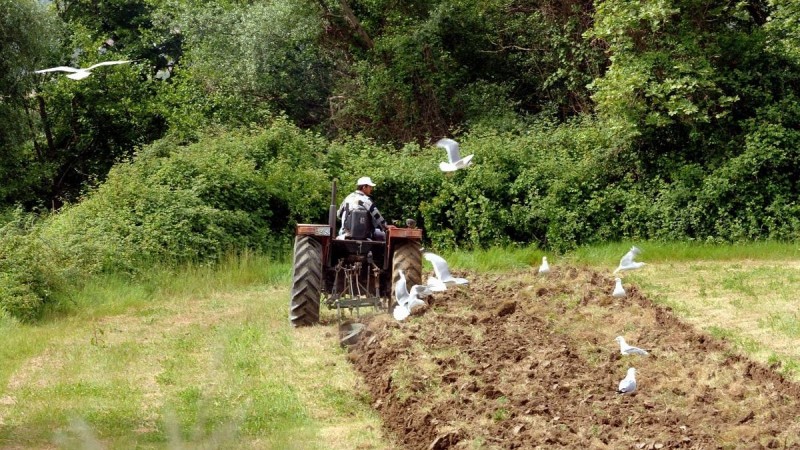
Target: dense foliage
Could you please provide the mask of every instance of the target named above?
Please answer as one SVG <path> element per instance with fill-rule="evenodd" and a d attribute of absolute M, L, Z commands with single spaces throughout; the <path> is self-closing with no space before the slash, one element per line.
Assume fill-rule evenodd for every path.
<path fill-rule="evenodd" d="M 338 179 L 341 199 L 361 174 L 379 182 L 374 196 L 390 221 L 416 217 L 433 247 L 478 247 L 500 243 L 532 243 L 557 251 L 588 243 L 624 239 L 730 241 L 797 238 L 800 228 L 797 172 L 800 162 L 800 8 L 794 1 L 602 0 L 406 0 L 297 0 L 245 1 L 145 0 L 59 1 L 0 0 L 0 195 L 0 274 L 0 308 L 18 318 L 33 319 L 64 282 L 102 271 L 136 272 L 142 264 L 213 260 L 228 251 L 280 249 L 290 242 L 294 223 L 325 220 L 331 180 Z M 445 152 L 431 144 L 444 135 L 458 139 L 464 154 L 475 154 L 472 167 L 446 175 L 438 170 Z M 88 66 L 100 61 L 125 59 L 131 63 L 98 69 L 87 79 L 75 81 L 58 74 L 33 74 L 34 69 L 57 65 Z"/>

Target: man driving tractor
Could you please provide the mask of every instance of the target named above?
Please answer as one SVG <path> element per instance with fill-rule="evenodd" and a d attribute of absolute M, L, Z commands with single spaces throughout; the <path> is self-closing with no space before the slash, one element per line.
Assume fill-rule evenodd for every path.
<path fill-rule="evenodd" d="M 342 224 L 337 239 L 355 239 L 362 240 L 369 239 L 383 242 L 386 238 L 387 223 L 370 197 L 375 186 L 370 177 L 361 177 L 356 181 L 357 189 L 345 198 L 338 209 L 337 214 Z"/>

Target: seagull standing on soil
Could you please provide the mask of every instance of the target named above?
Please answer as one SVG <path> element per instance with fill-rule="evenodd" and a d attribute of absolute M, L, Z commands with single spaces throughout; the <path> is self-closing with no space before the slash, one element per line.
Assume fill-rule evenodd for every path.
<path fill-rule="evenodd" d="M 127 60 L 121 61 L 107 61 L 98 63 L 86 68 L 82 68 L 78 69 L 66 66 L 62 66 L 34 71 L 36 73 L 65 72 L 70 72 L 66 77 L 75 80 L 80 80 L 88 77 L 92 74 L 91 70 L 101 66 L 122 64 L 132 62 Z"/>
<path fill-rule="evenodd" d="M 620 263 L 618 267 L 613 273 L 615 274 L 620 271 L 625 270 L 629 270 L 636 269 L 640 268 L 646 264 L 643 262 L 635 262 L 634 259 L 641 251 L 640 249 L 633 245 L 630 250 L 621 258 Z"/>
<path fill-rule="evenodd" d="M 429 277 L 428 281 L 429 287 L 432 282 L 435 286 L 441 283 L 445 285 L 460 285 L 467 284 L 468 280 L 464 278 L 453 277 L 450 272 L 447 262 L 441 257 L 435 254 L 428 252 L 423 254 L 425 258 L 432 263 L 435 275 L 435 279 L 433 280 Z"/>
<path fill-rule="evenodd" d="M 466 167 L 471 164 L 471 160 L 474 155 L 469 155 L 463 158 L 460 157 L 460 151 L 458 142 L 447 138 L 443 138 L 436 143 L 436 146 L 443 148 L 447 151 L 449 162 L 440 162 L 439 166 L 441 171 L 446 172 L 452 172 Z"/>
<path fill-rule="evenodd" d="M 620 344 L 620 351 L 622 355 L 648 355 L 648 352 L 640 348 L 628 345 L 625 340 L 622 336 L 618 336 L 614 339 Z"/>
<path fill-rule="evenodd" d="M 542 257 L 542 262 L 538 270 L 539 275 L 540 274 L 545 274 L 550 272 L 550 267 L 548 263 L 546 255 Z"/>
<path fill-rule="evenodd" d="M 413 285 L 410 291 L 407 288 L 407 282 L 403 272 L 399 269 L 400 278 L 396 284 L 395 289 L 395 296 L 397 304 L 392 314 L 396 320 L 401 321 L 408 317 L 415 307 L 425 305 L 425 302 L 420 299 L 432 294 L 431 290 L 427 286 L 419 285 Z"/>
<path fill-rule="evenodd" d="M 620 381 L 618 388 L 617 393 L 621 394 L 625 394 L 632 393 L 636 391 L 637 385 L 635 376 L 636 368 L 628 368 L 626 377 Z"/>
<path fill-rule="evenodd" d="M 615 277 L 615 287 L 613 291 L 612 296 L 616 298 L 622 298 L 626 296 L 626 292 L 622 284 L 622 282 L 621 278 L 617 277 L 616 279 Z"/>

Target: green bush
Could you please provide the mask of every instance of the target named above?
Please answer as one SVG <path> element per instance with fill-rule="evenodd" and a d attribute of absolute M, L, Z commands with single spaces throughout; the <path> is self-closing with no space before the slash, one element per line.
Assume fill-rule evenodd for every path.
<path fill-rule="evenodd" d="M 62 252 L 73 256 L 73 263 L 86 273 L 114 270 L 135 271 L 139 265 L 156 261 L 171 263 L 212 260 L 227 252 L 248 249 L 267 251 L 285 245 L 293 224 L 325 211 L 325 192 L 328 178 L 309 151 L 319 142 L 314 136 L 301 132 L 282 119 L 266 130 L 232 132 L 205 138 L 188 146 L 174 146 L 168 139 L 141 150 L 135 159 L 116 165 L 104 183 L 88 193 L 80 203 L 66 207 L 49 221 L 42 232 L 49 240 L 57 243 Z"/>
<path fill-rule="evenodd" d="M 52 300 L 53 292 L 63 287 L 68 273 L 64 267 L 64 256 L 41 237 L 41 228 L 34 216 L 17 211 L 11 219 L 0 228 L 0 310 L 21 321 L 32 321 L 38 317 L 46 303 Z"/>

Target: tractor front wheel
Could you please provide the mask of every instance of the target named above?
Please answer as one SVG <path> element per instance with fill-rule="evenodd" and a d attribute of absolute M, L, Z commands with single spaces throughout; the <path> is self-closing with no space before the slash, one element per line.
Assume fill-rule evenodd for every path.
<path fill-rule="evenodd" d="M 297 236 L 295 240 L 292 277 L 292 282 L 290 306 L 290 321 L 294 327 L 314 325 L 319 322 L 321 292 L 322 288 L 322 246 L 320 242 L 308 236 Z"/>

